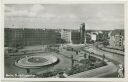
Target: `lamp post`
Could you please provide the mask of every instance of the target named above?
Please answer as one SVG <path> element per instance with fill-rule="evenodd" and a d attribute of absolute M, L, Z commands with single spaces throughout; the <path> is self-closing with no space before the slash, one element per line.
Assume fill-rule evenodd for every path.
<path fill-rule="evenodd" d="M 73 68 L 74 64 L 73 54 L 72 56 L 71 54 L 71 70 Z"/>

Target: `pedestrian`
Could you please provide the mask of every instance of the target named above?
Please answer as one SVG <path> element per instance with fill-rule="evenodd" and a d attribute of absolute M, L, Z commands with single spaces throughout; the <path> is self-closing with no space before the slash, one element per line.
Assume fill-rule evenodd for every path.
<path fill-rule="evenodd" d="M 103 62 L 105 58 L 105 54 L 103 54 Z"/>
<path fill-rule="evenodd" d="M 87 54 L 85 53 L 84 53 L 84 57 L 85 59 Z"/>
<path fill-rule="evenodd" d="M 119 78 L 123 78 L 124 77 L 123 72 L 124 68 L 123 70 L 123 65 L 121 64 L 119 64 L 118 71 L 118 76 Z"/>
<path fill-rule="evenodd" d="M 90 55 L 88 53 L 86 56 L 86 59 L 90 60 L 89 59 Z"/>
<path fill-rule="evenodd" d="M 75 67 L 74 66 L 74 59 L 72 54 L 71 56 L 71 68 Z"/>
<path fill-rule="evenodd" d="M 76 49 L 76 55 L 78 55 L 78 51 Z"/>

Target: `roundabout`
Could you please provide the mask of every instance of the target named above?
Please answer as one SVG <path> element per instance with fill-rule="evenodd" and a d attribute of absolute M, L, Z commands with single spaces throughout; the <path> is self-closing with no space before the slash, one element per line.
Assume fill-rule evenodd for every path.
<path fill-rule="evenodd" d="M 27 68 L 25 69 L 30 68 L 40 68 L 44 66 L 45 66 L 56 63 L 58 60 L 58 58 L 54 56 L 50 55 L 46 56 L 31 56 L 22 58 L 19 60 L 15 62 L 15 65 L 22 68 Z"/>

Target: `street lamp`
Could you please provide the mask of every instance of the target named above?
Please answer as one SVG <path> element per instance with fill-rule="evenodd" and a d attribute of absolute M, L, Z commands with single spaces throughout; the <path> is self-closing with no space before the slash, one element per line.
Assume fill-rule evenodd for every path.
<path fill-rule="evenodd" d="M 72 56 L 71 54 L 71 70 L 73 68 L 74 64 L 73 54 Z"/>

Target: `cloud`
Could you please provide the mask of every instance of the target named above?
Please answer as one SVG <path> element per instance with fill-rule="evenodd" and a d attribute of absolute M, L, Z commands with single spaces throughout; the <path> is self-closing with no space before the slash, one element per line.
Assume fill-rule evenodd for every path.
<path fill-rule="evenodd" d="M 53 27 L 51 26 L 55 25 L 66 26 L 74 28 L 74 26 L 78 27 L 79 24 L 83 22 L 87 23 L 86 24 L 86 28 L 93 29 L 101 29 L 99 28 L 103 29 L 118 28 L 123 27 L 124 21 L 124 15 L 123 6 L 117 5 L 99 5 L 95 4 L 91 5 L 58 5 L 54 4 L 50 5 L 21 5 L 17 4 L 19 5 L 9 5 L 5 6 L 5 17 L 7 18 L 8 16 L 12 17 L 12 16 L 17 16 L 23 20 L 23 21 L 27 19 L 29 20 L 25 23 L 29 25 L 36 23 L 41 23 L 37 25 L 44 26 L 41 24 L 45 24 L 45 26 Z M 13 19 L 16 18 L 14 17 L 13 17 Z M 20 21 L 19 21 L 20 23 L 22 22 Z M 19 19 L 16 21 L 17 22 Z M 28 23 L 31 22 L 33 23 Z M 31 25 L 30 27 L 32 27 Z"/>
<path fill-rule="evenodd" d="M 5 6 L 5 12 L 6 10 L 5 15 L 6 16 L 19 16 L 23 17 L 21 16 L 28 17 L 41 17 L 47 20 L 53 19 L 51 20 L 58 20 L 56 19 L 61 20 L 59 19 L 64 20 L 65 18 L 68 19 L 75 19 L 78 17 L 76 15 L 72 13 L 62 14 L 56 14 L 56 12 L 45 12 L 49 10 L 45 9 L 46 8 L 42 5 L 37 4 L 39 5 L 37 5 L 32 5 L 32 6 L 28 8 L 26 6 L 24 9 L 20 9 L 22 8 L 18 6 L 14 7 L 14 6 L 9 7 L 11 6 Z M 15 9 L 16 8 L 18 9 Z"/>
<path fill-rule="evenodd" d="M 43 11 L 44 11 L 45 8 L 41 5 L 37 4 L 39 5 L 33 5 L 32 8 L 31 8 L 29 13 L 31 14 L 29 15 L 30 17 L 33 16 L 31 17 L 40 16 L 40 14 L 39 13 Z"/>
<path fill-rule="evenodd" d="M 6 10 L 5 15 L 8 16 L 21 16 L 34 17 L 38 15 L 40 11 L 41 13 L 45 8 L 41 5 L 33 5 L 30 9 L 26 8 L 27 9 L 23 9 L 21 10 L 19 6 L 19 10 L 17 10 L 13 7 L 9 8 L 11 7 L 5 6 L 5 12 Z M 8 11 L 10 12 L 7 12 Z"/>
<path fill-rule="evenodd" d="M 45 8 L 41 5 L 37 4 L 39 5 L 33 5 L 31 9 L 29 10 L 32 12 L 37 12 L 37 13 L 44 10 Z"/>
<path fill-rule="evenodd" d="M 19 11 L 12 10 L 11 12 L 7 13 L 4 14 L 7 16 L 24 16 L 29 15 L 29 12 L 25 10 Z"/>

